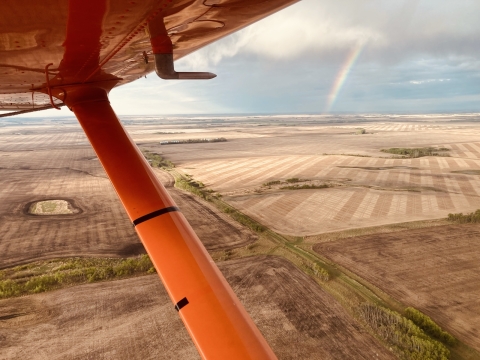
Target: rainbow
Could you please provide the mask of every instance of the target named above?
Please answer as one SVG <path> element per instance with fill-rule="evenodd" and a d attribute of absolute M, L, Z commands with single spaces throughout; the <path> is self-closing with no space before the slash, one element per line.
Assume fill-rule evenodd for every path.
<path fill-rule="evenodd" d="M 338 73 L 328 96 L 328 98 L 325 112 L 328 113 L 331 109 L 335 102 L 337 98 L 339 93 L 343 86 L 352 68 L 359 57 L 361 53 L 365 46 L 365 43 L 359 44 L 349 53 L 345 62 Z"/>

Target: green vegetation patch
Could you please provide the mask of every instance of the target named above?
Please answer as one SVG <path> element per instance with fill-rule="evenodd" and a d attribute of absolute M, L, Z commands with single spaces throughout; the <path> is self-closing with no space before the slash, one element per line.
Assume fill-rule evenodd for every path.
<path fill-rule="evenodd" d="M 58 289 L 68 286 L 122 278 L 153 273 L 156 272 L 148 255 L 142 255 L 138 257 L 122 259 L 104 258 L 70 258 L 36 262 L 7 269 L 0 271 L 0 299 L 43 292 Z"/>
<path fill-rule="evenodd" d="M 157 168 L 168 169 L 175 168 L 174 164 L 170 161 L 163 158 L 160 154 L 146 150 L 142 150 L 142 152 L 145 157 L 152 167 Z"/>
<path fill-rule="evenodd" d="M 462 224 L 465 223 L 480 223 L 480 209 L 468 214 L 458 213 L 449 213 L 447 219 L 450 221 Z"/>
<path fill-rule="evenodd" d="M 181 189 L 192 193 L 204 199 L 204 200 L 211 201 L 212 193 L 213 191 L 205 188 L 205 186 L 202 182 L 193 180 L 189 177 L 176 177 L 175 182 L 176 187 Z"/>
<path fill-rule="evenodd" d="M 356 134 L 359 135 L 367 134 L 367 132 L 364 128 L 360 128 L 356 130 Z"/>
<path fill-rule="evenodd" d="M 451 156 L 447 153 L 450 149 L 442 147 L 443 148 L 425 147 L 423 148 L 396 148 L 382 149 L 379 151 L 383 152 L 401 156 L 403 158 L 417 158 L 427 156 Z"/>
<path fill-rule="evenodd" d="M 310 267 L 314 275 L 322 281 L 326 282 L 330 280 L 331 276 L 329 272 L 324 268 L 317 263 L 312 263 L 314 264 Z"/>
<path fill-rule="evenodd" d="M 297 183 L 302 181 L 301 179 L 294 177 L 296 178 L 290 178 L 285 181 L 288 183 Z"/>
<path fill-rule="evenodd" d="M 334 185 L 325 183 L 319 184 L 311 184 L 312 180 L 305 179 L 301 179 L 296 177 L 287 179 L 283 182 L 279 180 L 270 181 L 261 185 L 264 187 L 268 187 L 276 185 L 289 184 L 293 185 L 290 185 L 279 187 L 280 190 L 291 190 L 314 189 L 322 189 L 332 187 Z M 305 183 L 303 184 L 297 184 L 299 183 Z"/>
<path fill-rule="evenodd" d="M 275 181 L 271 181 L 261 184 L 266 187 L 268 186 L 281 184 L 281 181 L 279 180 L 273 180 Z"/>
<path fill-rule="evenodd" d="M 226 213 L 235 220 L 241 224 L 247 227 L 257 233 L 261 233 L 268 229 L 267 228 L 251 218 L 232 207 L 228 205 L 222 201 L 218 199 L 214 201 L 219 209 L 223 212 Z"/>
<path fill-rule="evenodd" d="M 432 319 L 418 310 L 411 307 L 405 308 L 405 317 L 412 321 L 426 333 L 432 337 L 448 345 L 453 346 L 457 343 L 457 339 L 447 332 L 441 329 L 441 327 L 435 323 Z"/>
<path fill-rule="evenodd" d="M 260 233 L 266 230 L 266 227 L 239 211 L 222 200 L 220 194 L 214 194 L 213 190 L 206 188 L 202 182 L 194 180 L 190 175 L 186 174 L 184 175 L 174 172 L 175 180 L 175 185 L 176 187 L 189 192 L 207 201 L 212 203 L 221 211 L 227 214 L 232 218 L 241 224 L 247 227 L 255 232 Z"/>
<path fill-rule="evenodd" d="M 450 352 L 446 346 L 440 342 L 431 338 L 418 326 L 412 321 L 402 316 L 396 312 L 380 306 L 368 303 L 364 303 L 358 307 L 359 316 L 368 324 L 383 341 L 390 345 L 401 359 L 417 359 L 448 360 L 450 356 Z"/>

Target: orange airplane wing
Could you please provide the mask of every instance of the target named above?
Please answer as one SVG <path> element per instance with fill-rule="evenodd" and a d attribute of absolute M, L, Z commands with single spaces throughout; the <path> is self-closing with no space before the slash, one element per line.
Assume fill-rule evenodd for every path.
<path fill-rule="evenodd" d="M 275 355 L 237 298 L 195 234 L 119 121 L 108 101 L 108 94 L 111 89 L 139 78 L 155 70 L 160 77 L 168 79 L 208 79 L 215 75 L 208 73 L 179 73 L 175 71 L 173 61 L 295 2 L 296 0 L 100 0 L 44 0 L 40 1 L 4 0 L 0 6 L 0 110 L 31 111 L 66 105 L 74 112 L 100 160 L 155 266 L 178 312 L 202 357 L 208 359 L 273 359 Z"/>

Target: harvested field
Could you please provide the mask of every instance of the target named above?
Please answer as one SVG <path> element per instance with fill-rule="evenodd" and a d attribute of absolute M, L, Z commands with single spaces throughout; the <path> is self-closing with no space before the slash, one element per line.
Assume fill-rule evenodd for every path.
<path fill-rule="evenodd" d="M 409 306 L 413 306 L 428 315 L 437 323 L 462 341 L 480 351 L 480 225 L 473 224 L 453 225 L 355 237 L 315 245 L 313 250 L 348 269 L 384 291 L 395 299 Z"/>
<path fill-rule="evenodd" d="M 259 136 L 233 138 L 216 149 L 201 144 L 194 149 L 183 148 L 174 153 L 166 148 L 162 153 L 177 165 L 184 173 L 188 173 L 211 189 L 222 194 L 225 200 L 242 211 L 279 232 L 292 235 L 306 235 L 352 228 L 445 217 L 452 212 L 467 212 L 480 208 L 480 142 L 477 141 L 480 128 L 476 123 L 462 123 L 452 126 L 442 123 L 446 119 L 438 118 L 439 124 L 429 121 L 413 123 L 370 123 L 355 125 L 333 126 L 321 125 L 315 126 L 298 124 L 294 127 L 264 126 L 257 129 L 245 126 L 242 136 L 248 132 Z M 400 147 L 424 147 L 447 148 L 449 157 L 432 156 L 409 159 L 401 159 L 379 151 L 394 145 Z M 310 180 L 317 183 L 332 182 L 341 185 L 334 188 L 294 191 L 271 189 L 261 185 L 273 181 L 283 181 L 293 177 Z M 361 125 L 369 133 L 359 136 L 354 135 L 355 129 Z"/>
<path fill-rule="evenodd" d="M 0 353 L 10 359 L 76 359 L 99 358 L 132 359 L 197 359 L 198 355 L 157 276 L 153 275 L 118 281 L 79 286 L 54 292 L 0 301 Z M 392 355 L 358 325 L 351 318 L 333 299 L 319 288 L 314 281 L 307 277 L 288 262 L 276 257 L 256 257 L 222 263 L 220 268 L 280 359 L 395 359 Z"/>
<path fill-rule="evenodd" d="M 373 118 L 277 117 L 262 118 L 190 119 L 134 119 L 125 121 L 133 137 L 142 148 L 155 152 L 176 165 L 178 171 L 189 174 L 223 196 L 224 200 L 277 231 L 288 234 L 305 235 L 344 229 L 444 217 L 450 212 L 467 212 L 480 208 L 480 142 L 480 129 L 475 116 L 426 118 Z M 65 256 L 130 256 L 144 251 L 102 169 L 78 125 L 70 120 L 60 121 L 7 122 L 0 120 L 0 254 L 0 268 L 34 260 Z M 156 276 L 85 285 L 0 302 L 0 338 L 13 358 L 40 355 L 51 359 L 51 348 L 59 358 L 112 358 L 138 356 L 142 358 L 159 357 L 161 352 L 170 358 L 191 358 L 193 346 L 170 321 L 178 321 L 169 301 L 163 294 L 158 302 L 150 293 L 163 291 Z M 283 259 L 269 257 L 251 257 L 224 263 L 220 267 L 281 358 L 389 358 L 393 357 L 309 278 Z M 457 319 L 468 319 L 478 306 L 467 296 L 457 304 L 452 302 L 456 294 L 452 289 L 474 292 L 476 268 L 458 271 L 461 284 L 452 279 L 434 278 L 443 288 L 431 282 L 432 275 L 421 273 L 414 263 L 424 287 L 433 293 L 423 293 L 423 288 L 407 288 L 418 281 L 407 268 L 400 268 L 394 296 L 400 301 L 407 295 L 433 307 L 429 309 L 412 303 L 468 344 L 477 328 L 459 334 Z M 208 204 L 174 188 L 170 174 L 156 171 L 208 249 L 216 251 L 246 245 L 257 238 Z M 32 202 L 52 199 L 66 200 L 80 210 L 76 215 L 33 216 L 24 211 Z M 383 147 L 448 147 L 450 157 L 425 157 L 418 159 L 395 159 L 380 151 Z M 332 183 L 334 187 L 321 189 L 279 190 L 261 184 L 297 177 L 315 184 Z M 159 141 L 186 138 L 197 139 L 225 137 L 227 142 L 161 146 Z M 469 264 L 477 263 L 468 247 L 460 247 L 455 256 Z M 416 262 L 434 263 L 427 250 Z M 435 295 L 447 299 L 436 304 L 429 296 Z M 434 267 L 435 275 L 450 269 Z M 367 134 L 355 135 L 359 127 L 366 129 Z M 415 244 L 407 248 L 416 256 Z M 167 333 L 170 326 L 174 327 L 175 333 Z M 150 349 L 155 340 L 158 348 Z"/>
<path fill-rule="evenodd" d="M 26 125 L 0 128 L 0 232 L 2 236 L 0 243 L 0 268 L 42 259 L 73 256 L 131 256 L 145 252 L 136 234 L 99 162 L 78 125 L 55 125 L 34 122 Z M 210 250 L 227 249 L 238 246 L 242 246 L 255 240 L 255 236 L 247 230 L 241 228 L 226 216 L 218 213 L 208 205 L 172 187 L 173 179 L 168 175 L 163 175 L 159 172 L 170 192 L 199 236 Z M 39 216 L 28 213 L 32 202 L 53 200 L 68 201 L 79 212 L 75 214 L 52 214 L 48 216 Z M 210 226 L 213 218 L 217 222 L 217 227 Z"/>
<path fill-rule="evenodd" d="M 309 235 L 322 232 L 400 222 L 446 217 L 448 213 L 472 211 L 480 207 L 480 178 L 473 174 L 457 171 L 480 168 L 480 160 L 465 161 L 457 158 L 446 158 L 432 157 L 416 159 L 392 159 L 339 156 L 308 156 L 285 157 L 249 158 L 227 162 L 223 161 L 212 162 L 211 168 L 201 165 L 204 175 L 198 174 L 195 178 L 223 194 L 226 201 L 265 224 L 282 233 L 298 235 Z M 321 182 L 333 181 L 342 185 L 329 189 L 290 191 L 270 191 L 261 184 L 274 180 L 284 180 L 294 175 L 304 179 L 309 179 Z"/>

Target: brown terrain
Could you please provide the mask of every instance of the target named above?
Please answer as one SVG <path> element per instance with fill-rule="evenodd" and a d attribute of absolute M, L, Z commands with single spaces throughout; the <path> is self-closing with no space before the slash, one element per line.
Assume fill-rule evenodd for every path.
<path fill-rule="evenodd" d="M 0 128 L 0 185 L 1 268 L 36 260 L 72 256 L 123 257 L 138 254 L 143 250 L 101 167 L 76 124 L 50 124 L 39 121 L 33 124 L 13 126 L 9 124 Z M 157 276 L 145 276 L 130 279 L 76 286 L 56 291 L 10 299 L 0 300 L 0 359 L 73 359 L 104 358 L 117 359 L 198 358 L 197 354 Z M 284 259 L 273 257 L 254 257 L 222 263 L 221 269 L 281 359 L 294 359 L 393 358 L 392 354 L 368 333 L 329 295 L 312 280 Z M 168 173 L 156 171 L 209 250 L 223 250 L 246 245 L 255 240 L 257 236 L 208 204 L 173 187 L 173 179 Z M 29 214 L 30 205 L 36 200 L 67 200 L 78 212 L 74 214 L 43 216 Z"/>
<path fill-rule="evenodd" d="M 314 245 L 314 250 L 336 263 L 348 269 L 384 291 L 397 300 L 409 306 L 413 306 L 433 318 L 437 323 L 460 339 L 480 351 L 480 224 L 464 224 L 402 231 L 392 233 L 361 236 Z"/>
<path fill-rule="evenodd" d="M 124 123 L 139 146 L 158 153 L 175 164 L 178 172 L 192 175 L 230 204 L 277 232 L 303 237 L 333 231 L 440 218 L 451 212 L 470 211 L 480 208 L 480 131 L 476 115 L 446 117 L 306 117 L 154 118 L 126 119 Z M 143 253 L 143 249 L 104 172 L 76 122 L 70 118 L 57 120 L 0 120 L 0 269 L 37 260 L 71 256 L 125 257 Z M 101 358 L 109 359 L 198 358 L 197 354 L 156 275 L 77 286 L 56 291 L 0 301 L 0 359 L 78 359 Z M 478 349 L 479 277 L 478 264 L 480 248 L 475 246 L 477 227 L 452 226 L 439 233 L 438 227 L 337 240 L 317 245 L 316 250 L 385 291 L 396 300 L 419 308 L 460 339 Z M 372 336 L 324 289 L 282 257 L 257 256 L 223 262 L 219 266 L 280 359 L 393 359 L 392 353 Z M 164 171 L 155 170 L 209 251 L 226 250 L 243 247 L 256 241 L 257 236 L 206 202 L 173 187 L 173 177 Z M 383 147 L 449 147 L 449 157 L 428 157 L 402 160 L 380 151 Z M 41 200 L 66 200 L 78 213 L 43 216 L 28 214 L 31 204 Z M 329 189 L 283 190 L 276 186 L 263 186 L 265 182 L 300 178 L 302 184 L 333 184 Z M 163 140 L 200 139 L 226 137 L 227 142 L 160 145 Z M 365 128 L 368 134 L 355 135 L 357 128 Z"/>
<path fill-rule="evenodd" d="M 25 134 L 17 132 L 0 133 L 0 233 L 2 237 L 0 244 L 0 269 L 35 260 L 72 256 L 130 256 L 145 252 L 96 156 L 77 126 L 67 126 L 34 126 L 22 127 Z M 169 189 L 172 196 L 209 250 L 227 249 L 247 244 L 255 240 L 255 235 L 244 229 L 224 215 L 218 215 L 205 203 L 173 187 L 173 178 L 168 174 L 157 171 L 160 177 Z M 66 199 L 81 212 L 77 214 L 42 216 L 28 214 L 31 202 L 48 199 Z M 213 220 L 216 224 L 215 228 L 210 226 Z"/>
<path fill-rule="evenodd" d="M 198 355 L 157 276 L 153 275 L 104 283 L 90 284 L 48 293 L 0 301 L 0 358 L 13 359 L 198 359 Z M 285 260 L 275 257 L 255 257 L 222 263 L 220 268 L 280 359 L 394 359 L 393 355 L 356 324 L 342 308 L 310 279 Z"/>

